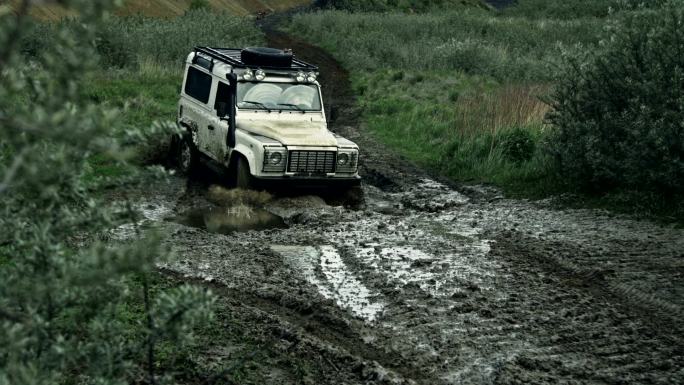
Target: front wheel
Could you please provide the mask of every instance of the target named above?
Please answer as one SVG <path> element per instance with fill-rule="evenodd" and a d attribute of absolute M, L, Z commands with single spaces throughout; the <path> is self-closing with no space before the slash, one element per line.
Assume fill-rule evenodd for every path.
<path fill-rule="evenodd" d="M 183 136 L 179 141 L 178 145 L 177 160 L 178 167 L 180 171 L 186 174 L 190 174 L 196 166 L 197 162 L 197 153 L 194 145 L 191 140 L 188 136 Z"/>
<path fill-rule="evenodd" d="M 253 186 L 253 177 L 251 174 L 248 162 L 244 157 L 240 156 L 239 155 L 236 169 L 235 182 L 236 187 L 242 189 L 251 189 Z"/>

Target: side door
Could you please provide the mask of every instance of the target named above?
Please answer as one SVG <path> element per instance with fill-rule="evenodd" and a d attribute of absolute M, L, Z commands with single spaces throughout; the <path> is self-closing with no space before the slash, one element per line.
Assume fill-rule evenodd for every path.
<path fill-rule="evenodd" d="M 228 106 L 231 101 L 231 87 L 225 82 L 220 80 L 217 82 L 212 114 L 213 115 L 209 124 L 211 127 L 210 134 L 213 134 L 214 140 L 212 147 L 212 151 L 218 161 L 226 161 L 232 149 L 227 146 L 229 130 L 228 115 L 222 118 L 218 116 L 218 103 L 224 103 Z"/>
<path fill-rule="evenodd" d="M 210 98 L 212 86 L 212 75 L 202 69 L 193 66 L 189 66 L 187 71 L 184 89 L 184 94 L 187 96 L 184 108 L 182 121 L 190 127 L 193 132 L 193 136 L 196 142 L 197 149 L 204 154 L 213 158 L 212 145 L 213 147 L 212 134 L 210 131 L 211 120 L 215 113 L 208 105 Z"/>

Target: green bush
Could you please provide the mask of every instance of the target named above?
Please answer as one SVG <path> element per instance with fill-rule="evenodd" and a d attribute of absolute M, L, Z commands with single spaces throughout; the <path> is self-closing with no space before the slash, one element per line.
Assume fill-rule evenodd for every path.
<path fill-rule="evenodd" d="M 506 160 L 518 163 L 530 160 L 533 156 L 536 148 L 535 139 L 530 130 L 519 127 L 515 127 L 509 131 L 502 134 L 501 143 L 500 143 L 502 154 Z"/>
<path fill-rule="evenodd" d="M 189 6 L 189 10 L 191 11 L 201 9 L 205 9 L 210 7 L 208 0 L 192 0 Z"/>
<path fill-rule="evenodd" d="M 602 191 L 618 188 L 656 191 L 667 194 L 684 192 L 684 100 L 682 93 L 684 82 L 684 38 L 684 12 L 682 8 L 673 7 L 658 11 L 643 11 L 627 15 L 610 28 L 608 35 L 597 50 L 591 50 L 578 57 L 571 58 L 566 71 L 562 72 L 553 99 L 553 109 L 548 118 L 556 128 L 552 148 L 564 175 L 586 188 Z"/>
<path fill-rule="evenodd" d="M 129 165 L 129 147 L 113 135 L 122 127 L 117 110 L 82 97 L 84 90 L 92 87 L 90 72 L 98 68 L 96 49 L 102 36 L 100 28 L 112 1 L 73 0 L 68 3 L 80 12 L 79 22 L 64 22 L 26 31 L 19 13 L 0 13 L 0 159 L 0 292 L 0 384 L 115 384 L 172 382 L 173 375 L 160 370 L 160 344 L 165 344 L 172 351 L 187 351 L 193 327 L 211 317 L 211 296 L 203 289 L 184 286 L 152 295 L 150 285 L 156 270 L 155 261 L 169 254 L 159 235 L 138 226 L 141 215 L 130 202 L 114 202 L 93 191 L 87 177 L 90 160 Z M 112 230 L 124 225 L 136 228 L 135 235 L 118 242 L 112 240 Z M 17 37 L 36 37 L 41 30 L 45 41 L 25 48 Z M 148 184 L 150 176 L 145 172 L 137 175 Z M 27 64 L 25 55 L 32 55 L 32 62 Z M 134 297 L 144 297 L 137 305 Z"/>

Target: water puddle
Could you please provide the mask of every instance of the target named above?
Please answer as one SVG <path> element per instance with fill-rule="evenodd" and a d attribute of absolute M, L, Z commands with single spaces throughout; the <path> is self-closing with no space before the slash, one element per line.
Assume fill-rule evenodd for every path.
<path fill-rule="evenodd" d="M 334 246 L 321 246 L 317 247 L 307 246 L 289 246 L 273 245 L 272 249 L 283 256 L 294 268 L 300 272 L 309 283 L 315 286 L 318 291 L 323 297 L 334 300 L 340 307 L 349 309 L 354 315 L 369 321 L 374 322 L 385 306 L 380 302 L 374 301 L 374 296 L 366 286 L 349 270 Z"/>
<path fill-rule="evenodd" d="M 165 217 L 169 215 L 172 211 L 170 206 L 163 202 L 139 202 L 132 207 L 138 214 L 139 219 L 134 223 L 126 223 L 108 231 L 109 236 L 114 240 L 122 241 L 136 238 L 139 232 L 153 223 L 161 221 Z"/>
<path fill-rule="evenodd" d="M 287 228 L 287 226 L 282 218 L 264 209 L 241 205 L 230 207 L 213 207 L 202 209 L 194 209 L 172 219 L 175 222 L 188 226 L 203 229 L 213 233 L 228 234 L 253 230 L 265 230 L 272 229 Z"/>

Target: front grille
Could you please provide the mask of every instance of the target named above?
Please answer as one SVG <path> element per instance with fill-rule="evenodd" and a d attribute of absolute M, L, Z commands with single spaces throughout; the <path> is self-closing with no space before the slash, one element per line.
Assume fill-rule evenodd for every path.
<path fill-rule="evenodd" d="M 322 174 L 335 172 L 335 165 L 336 151 L 314 151 L 294 150 L 289 152 L 288 163 L 288 172 L 312 174 Z"/>

